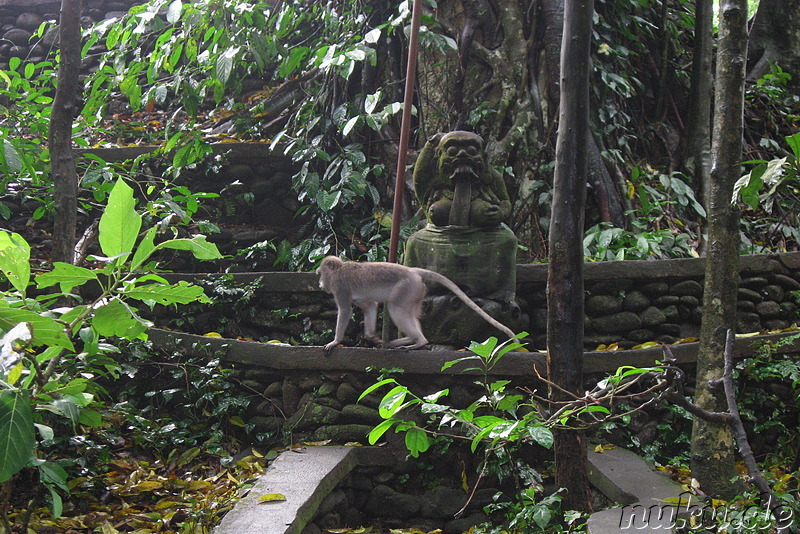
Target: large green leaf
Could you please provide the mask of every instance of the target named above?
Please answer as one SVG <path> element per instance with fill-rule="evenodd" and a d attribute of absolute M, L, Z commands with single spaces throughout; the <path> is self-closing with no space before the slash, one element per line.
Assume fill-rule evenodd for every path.
<path fill-rule="evenodd" d="M 204 260 L 209 260 L 218 259 L 222 257 L 216 245 L 207 241 L 205 235 L 197 235 L 190 239 L 184 238 L 168 240 L 156 245 L 155 250 L 166 248 L 170 249 L 190 251 L 197 259 Z"/>
<path fill-rule="evenodd" d="M 156 227 L 150 227 L 138 245 L 131 261 L 131 269 L 134 270 L 142 266 L 156 249 L 154 242 L 156 237 L 157 229 Z"/>
<path fill-rule="evenodd" d="M 30 246 L 19 234 L 0 231 L 0 268 L 17 291 L 24 294 L 27 286 L 30 280 Z"/>
<path fill-rule="evenodd" d="M 408 430 L 405 435 L 405 444 L 412 457 L 417 458 L 421 452 L 424 452 L 428 450 L 430 446 L 430 442 L 426 433 L 421 429 L 415 427 Z"/>
<path fill-rule="evenodd" d="M 107 257 L 113 257 L 123 254 L 132 253 L 142 222 L 141 216 L 135 211 L 135 201 L 133 197 L 133 189 L 126 184 L 123 180 L 119 179 L 114 186 L 109 196 L 108 203 L 99 223 L 99 240 L 102 251 Z"/>
<path fill-rule="evenodd" d="M 5 301 L 0 301 L 0 332 L 7 332 L 20 323 L 26 322 L 30 324 L 33 336 L 31 345 L 38 346 L 44 345 L 73 350 L 73 345 L 70 339 L 67 335 L 62 324 L 50 317 L 40 315 L 32 311 L 22 309 L 10 308 Z"/>
<path fill-rule="evenodd" d="M 32 411 L 28 394 L 23 391 L 5 391 L 0 392 L 0 483 L 5 482 L 29 463 L 32 458 L 35 444 L 35 434 Z"/>
<path fill-rule="evenodd" d="M 65 293 L 69 292 L 75 287 L 81 285 L 90 280 L 98 280 L 97 276 L 95 272 L 87 268 L 72 265 L 67 263 L 55 262 L 52 271 L 38 275 L 36 278 L 37 288 L 45 288 L 59 283 L 61 291 Z"/>
<path fill-rule="evenodd" d="M 107 304 L 94 310 L 94 316 L 92 322 L 93 326 L 99 335 L 104 336 L 112 336 L 130 339 L 135 338 L 146 330 L 149 325 L 137 317 L 132 309 L 120 300 L 116 299 L 111 301 Z"/>
<path fill-rule="evenodd" d="M 784 138 L 790 147 L 795 158 L 800 160 L 800 131 L 790 136 Z"/>
<path fill-rule="evenodd" d="M 173 285 L 169 285 L 154 283 L 141 286 L 135 286 L 125 291 L 125 296 L 143 301 L 153 301 L 157 303 L 166 305 L 175 304 L 185 304 L 193 302 L 211 302 L 204 293 L 202 287 L 190 284 L 184 281 L 181 281 Z"/>

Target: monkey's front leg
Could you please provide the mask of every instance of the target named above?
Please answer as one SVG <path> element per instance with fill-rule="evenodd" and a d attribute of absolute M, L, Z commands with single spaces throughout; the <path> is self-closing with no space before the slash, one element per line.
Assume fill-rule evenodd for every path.
<path fill-rule="evenodd" d="M 352 312 L 352 306 L 350 300 L 342 300 L 336 299 L 337 309 L 337 322 L 334 340 L 324 346 L 324 356 L 329 357 L 334 347 L 341 343 L 344 339 L 346 330 L 349 323 Z"/>

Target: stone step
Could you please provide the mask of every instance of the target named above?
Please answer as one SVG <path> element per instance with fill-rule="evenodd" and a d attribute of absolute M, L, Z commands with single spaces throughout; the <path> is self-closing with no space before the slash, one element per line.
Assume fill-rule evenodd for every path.
<path fill-rule="evenodd" d="M 591 515 L 587 523 L 587 531 L 591 534 L 620 534 L 628 531 L 649 534 L 665 534 L 671 532 L 685 520 L 681 517 L 687 512 L 687 507 L 698 503 L 692 501 L 681 506 L 677 498 L 691 499 L 690 495 L 683 490 L 682 486 L 665 475 L 656 471 L 637 455 L 624 449 L 614 448 L 600 453 L 590 450 L 588 454 L 589 467 L 588 474 L 590 482 L 608 498 L 622 506 L 604 510 Z"/>
<path fill-rule="evenodd" d="M 257 481 L 246 496 L 229 511 L 215 530 L 214 534 L 300 534 L 305 526 L 312 520 L 322 501 L 358 463 L 356 447 L 345 447 L 325 446 L 321 447 L 308 447 L 301 452 L 288 451 L 280 454 Z M 259 498 L 267 494 L 282 494 L 286 501 L 259 502 Z"/>

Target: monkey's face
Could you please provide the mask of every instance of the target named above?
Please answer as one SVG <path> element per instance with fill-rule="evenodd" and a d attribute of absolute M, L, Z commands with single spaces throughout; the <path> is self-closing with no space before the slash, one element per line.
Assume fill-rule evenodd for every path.
<path fill-rule="evenodd" d="M 331 293 L 331 287 L 330 280 L 334 272 L 341 266 L 342 262 L 338 257 L 328 256 L 322 260 L 320 266 L 316 269 L 316 273 L 320 276 L 319 285 L 322 290 Z"/>
<path fill-rule="evenodd" d="M 445 135 L 440 142 L 437 148 L 438 169 L 440 177 L 452 183 L 457 177 L 463 176 L 473 182 L 477 181 L 484 171 L 483 146 L 483 139 L 476 134 L 468 132 L 452 132 Z"/>

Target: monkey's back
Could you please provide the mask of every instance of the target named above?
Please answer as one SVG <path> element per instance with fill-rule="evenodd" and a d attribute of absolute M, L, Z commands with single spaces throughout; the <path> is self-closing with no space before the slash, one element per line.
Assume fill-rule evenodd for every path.
<path fill-rule="evenodd" d="M 399 290 L 410 290 L 416 287 L 425 287 L 421 276 L 414 269 L 394 263 L 374 262 L 346 262 L 342 265 L 348 270 L 347 274 L 352 286 L 353 297 L 358 300 L 383 302 L 390 298 L 393 292 Z"/>

